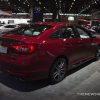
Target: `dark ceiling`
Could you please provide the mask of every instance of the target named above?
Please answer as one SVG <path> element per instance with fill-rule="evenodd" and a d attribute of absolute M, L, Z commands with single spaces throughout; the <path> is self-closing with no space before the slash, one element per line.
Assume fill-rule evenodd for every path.
<path fill-rule="evenodd" d="M 43 12 L 48 12 L 59 11 L 61 13 L 86 13 L 90 14 L 100 10 L 100 0 L 0 0 L 0 9 L 3 10 L 12 10 L 13 13 L 20 12 L 25 12 L 23 13 L 27 12 L 27 14 L 30 10 L 30 6 L 32 6 L 29 4 L 34 3 L 32 4 L 34 7 L 34 4 L 38 4 L 39 5 L 43 8 Z"/>

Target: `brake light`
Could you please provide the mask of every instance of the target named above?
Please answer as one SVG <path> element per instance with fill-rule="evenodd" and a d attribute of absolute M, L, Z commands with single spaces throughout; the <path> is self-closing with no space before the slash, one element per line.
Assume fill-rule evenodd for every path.
<path fill-rule="evenodd" d="M 25 54 L 29 54 L 34 52 L 35 50 L 35 46 L 33 45 L 15 45 L 17 46 L 12 46 L 13 50 L 14 48 L 16 53 Z"/>

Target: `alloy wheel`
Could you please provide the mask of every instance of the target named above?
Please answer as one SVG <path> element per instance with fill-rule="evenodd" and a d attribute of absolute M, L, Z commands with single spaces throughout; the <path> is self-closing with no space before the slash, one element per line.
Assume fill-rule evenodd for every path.
<path fill-rule="evenodd" d="M 67 66 L 66 61 L 66 59 L 64 58 L 58 58 L 53 65 L 53 66 L 50 73 L 50 78 L 53 83 L 55 83 L 59 82 L 64 79 L 65 75 L 66 75 L 66 68 L 67 70 L 66 64 Z"/>

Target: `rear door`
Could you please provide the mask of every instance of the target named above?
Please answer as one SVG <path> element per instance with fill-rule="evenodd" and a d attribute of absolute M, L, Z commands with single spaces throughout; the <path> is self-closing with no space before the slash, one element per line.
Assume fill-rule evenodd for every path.
<path fill-rule="evenodd" d="M 80 36 L 76 34 L 74 28 L 72 27 L 67 26 L 69 27 L 65 27 L 61 29 L 60 35 L 60 39 L 62 43 L 62 48 L 64 52 L 64 54 L 68 57 L 69 61 L 72 65 L 74 64 L 78 64 L 80 61 L 82 57 L 83 47 L 83 43 L 82 45 L 79 37 Z"/>

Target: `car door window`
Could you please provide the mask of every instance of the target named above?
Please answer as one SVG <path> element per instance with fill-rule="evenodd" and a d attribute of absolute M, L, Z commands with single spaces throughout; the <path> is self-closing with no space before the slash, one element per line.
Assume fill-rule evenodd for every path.
<path fill-rule="evenodd" d="M 70 27 L 66 27 L 64 28 L 63 28 L 60 34 L 60 37 L 63 38 L 75 38 L 76 37 L 72 28 Z"/>
<path fill-rule="evenodd" d="M 60 33 L 59 35 L 60 31 L 61 30 L 57 30 L 57 31 L 53 33 L 50 37 L 50 39 L 56 39 L 60 38 Z"/>
<path fill-rule="evenodd" d="M 90 38 L 89 34 L 84 30 L 78 27 L 76 28 L 80 36 L 80 38 Z"/>
<path fill-rule="evenodd" d="M 74 33 L 72 28 L 70 27 L 64 27 L 60 29 L 53 33 L 50 37 L 50 38 L 54 39 L 63 38 L 75 38 L 76 37 Z"/>

